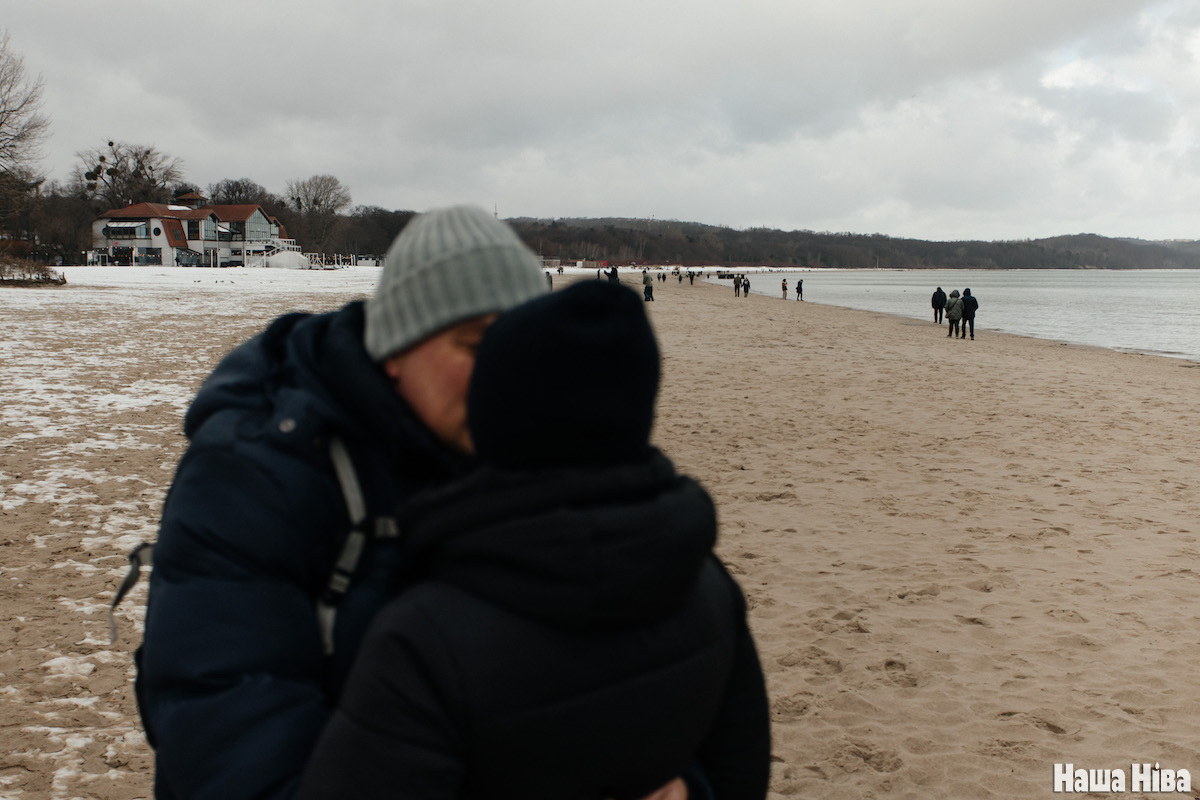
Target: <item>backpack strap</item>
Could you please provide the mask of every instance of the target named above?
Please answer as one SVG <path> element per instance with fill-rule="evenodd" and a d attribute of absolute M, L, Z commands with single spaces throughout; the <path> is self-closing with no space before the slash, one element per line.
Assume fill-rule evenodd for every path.
<path fill-rule="evenodd" d="M 129 570 L 117 590 L 109 609 L 110 643 L 115 644 L 118 638 L 115 615 L 115 610 L 126 595 L 136 584 L 139 579 L 141 567 L 152 566 L 153 543 L 141 542 L 128 554 Z"/>
<path fill-rule="evenodd" d="M 368 518 L 366 505 L 360 482 L 349 452 L 341 438 L 335 435 L 330 438 L 329 452 L 345 501 L 351 527 L 343 543 L 326 586 L 318 600 L 316 611 L 324 655 L 334 654 L 334 635 L 337 607 L 349 588 L 369 540 L 373 538 L 396 538 L 399 534 L 398 525 L 394 517 L 377 517 L 372 524 Z"/>
<path fill-rule="evenodd" d="M 326 586 L 317 602 L 317 616 L 324 654 L 332 655 L 334 651 L 333 633 L 335 628 L 337 606 L 348 590 L 369 539 L 397 538 L 400 532 L 395 517 L 376 517 L 372 524 L 368 519 L 364 495 L 350 454 L 340 437 L 332 436 L 329 443 L 329 453 L 347 507 L 351 528 L 343 543 Z M 152 566 L 154 544 L 142 541 L 128 554 L 129 570 L 117 590 L 109 609 L 110 642 L 115 643 L 118 639 L 115 611 L 123 599 L 139 580 L 141 568 Z"/>

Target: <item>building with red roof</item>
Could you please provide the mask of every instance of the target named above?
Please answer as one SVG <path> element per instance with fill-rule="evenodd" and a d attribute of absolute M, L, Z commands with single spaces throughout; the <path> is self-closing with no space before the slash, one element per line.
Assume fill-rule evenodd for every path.
<path fill-rule="evenodd" d="M 171 204 L 141 203 L 107 211 L 93 221 L 93 250 L 88 263 L 106 263 L 119 265 L 234 266 L 267 266 L 269 257 L 281 252 L 299 252 L 299 247 L 276 218 L 270 215 L 258 204 L 206 205 L 207 198 L 190 191 Z"/>

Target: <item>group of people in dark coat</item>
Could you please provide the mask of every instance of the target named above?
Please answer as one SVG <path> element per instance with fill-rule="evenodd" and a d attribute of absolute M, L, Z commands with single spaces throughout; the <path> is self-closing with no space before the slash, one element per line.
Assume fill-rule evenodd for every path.
<path fill-rule="evenodd" d="M 948 337 L 967 338 L 968 325 L 970 329 L 970 339 L 974 340 L 974 325 L 976 313 L 979 306 L 978 300 L 973 296 L 969 288 L 964 289 L 961 297 L 957 289 L 951 290 L 949 298 L 939 285 L 932 296 L 932 305 L 935 322 L 939 324 L 943 321 L 943 312 L 948 325 Z"/>
<path fill-rule="evenodd" d="M 649 444 L 660 359 L 641 299 L 622 285 L 590 281 L 550 294 L 537 259 L 509 228 L 484 210 L 459 206 L 415 217 L 391 246 L 374 296 L 329 314 L 287 314 L 225 358 L 201 388 L 184 421 L 190 441 L 166 500 L 154 564 L 136 691 L 148 739 L 156 750 L 156 797 L 474 797 L 765 798 L 770 762 L 769 708 L 741 592 L 712 553 L 717 519 L 710 497 Z"/>

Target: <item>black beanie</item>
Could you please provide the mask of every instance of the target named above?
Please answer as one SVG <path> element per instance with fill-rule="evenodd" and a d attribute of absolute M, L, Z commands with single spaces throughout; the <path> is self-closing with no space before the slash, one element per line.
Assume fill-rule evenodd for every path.
<path fill-rule="evenodd" d="M 505 469 L 538 469 L 550 467 L 611 464 L 639 460 L 648 452 L 660 371 L 658 347 L 641 298 L 629 288 L 610 282 L 582 281 L 562 290 L 527 302 L 501 315 L 488 329 L 480 345 L 468 394 L 468 422 L 479 461 Z"/>

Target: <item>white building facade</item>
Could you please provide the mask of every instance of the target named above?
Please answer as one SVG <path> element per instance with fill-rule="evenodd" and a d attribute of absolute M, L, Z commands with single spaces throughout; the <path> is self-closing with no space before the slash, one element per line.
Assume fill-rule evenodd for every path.
<path fill-rule="evenodd" d="M 296 241 L 286 238 L 286 232 L 277 220 L 257 205 L 222 205 L 200 206 L 142 203 L 108 211 L 93 222 L 93 249 L 88 255 L 88 263 L 104 263 L 116 265 L 160 265 L 217 267 L 240 266 L 268 266 L 272 256 L 282 253 L 295 253 L 289 260 L 293 266 L 302 259 Z"/>

